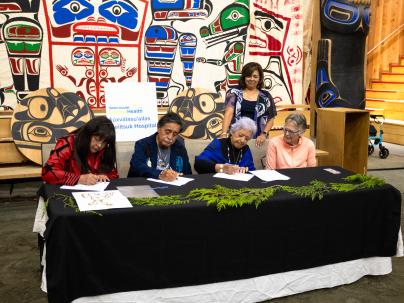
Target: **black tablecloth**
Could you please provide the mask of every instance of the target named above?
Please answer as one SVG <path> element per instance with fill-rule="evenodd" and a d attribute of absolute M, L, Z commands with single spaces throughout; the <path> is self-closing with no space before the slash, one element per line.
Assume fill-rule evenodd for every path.
<path fill-rule="evenodd" d="M 49 218 L 45 235 L 46 243 L 46 271 L 49 302 L 69 302 L 79 297 L 126 291 L 201 284 L 240 279 L 319 266 L 367 257 L 395 255 L 400 221 L 401 196 L 399 191 L 389 185 L 372 190 L 363 190 L 347 193 L 328 193 L 321 201 L 299 198 L 287 193 L 280 193 L 257 208 L 250 206 L 220 211 L 199 200 L 185 205 L 159 207 L 136 206 L 132 208 L 99 211 L 103 216 L 75 212 L 72 208 L 65 207 L 61 199 L 52 198 L 55 193 L 71 193 L 51 185 L 43 185 L 39 193 L 50 202 L 47 209 Z M 170 186 L 165 189 L 156 190 L 160 195 L 171 194 L 185 194 L 197 187 L 212 187 L 216 184 L 234 188 L 245 187 L 262 187 L 278 184 L 304 185 L 315 179 L 327 182 L 342 182 L 341 178 L 351 174 L 338 167 L 342 174 L 334 175 L 319 168 L 281 170 L 280 172 L 292 177 L 290 181 L 263 182 L 255 177 L 248 182 L 241 182 L 215 178 L 210 175 L 193 176 L 195 180 L 181 187 Z M 115 186 L 148 184 L 155 188 L 158 184 L 143 178 L 113 180 L 107 189 L 115 189 Z"/>

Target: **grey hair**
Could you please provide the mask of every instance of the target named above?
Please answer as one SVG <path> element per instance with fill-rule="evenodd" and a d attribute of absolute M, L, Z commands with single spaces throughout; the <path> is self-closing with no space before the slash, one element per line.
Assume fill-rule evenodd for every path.
<path fill-rule="evenodd" d="M 307 124 L 306 119 L 304 115 L 300 113 L 292 113 L 287 116 L 285 120 L 285 124 L 291 121 L 296 123 L 297 126 L 301 133 L 303 133 L 307 128 Z"/>
<path fill-rule="evenodd" d="M 251 131 L 252 132 L 252 136 L 254 136 L 257 130 L 257 127 L 255 122 L 251 119 L 247 117 L 241 117 L 241 118 L 231 125 L 230 132 L 230 134 L 234 134 L 236 131 L 243 130 Z"/>

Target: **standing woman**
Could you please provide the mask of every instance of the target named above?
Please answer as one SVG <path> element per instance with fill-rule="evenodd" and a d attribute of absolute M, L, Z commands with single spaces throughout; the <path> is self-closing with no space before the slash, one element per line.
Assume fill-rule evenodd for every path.
<path fill-rule="evenodd" d="M 260 64 L 255 62 L 250 62 L 243 67 L 241 76 L 239 80 L 239 85 L 240 89 L 231 89 L 226 93 L 225 106 L 225 110 L 223 122 L 223 130 L 221 135 L 222 139 L 228 137 L 228 132 L 231 124 L 243 117 L 247 117 L 253 120 L 256 124 L 257 128 L 257 132 L 254 138 L 256 138 L 256 146 L 261 147 L 267 137 L 274 122 L 274 118 L 277 114 L 273 98 L 268 91 L 263 90 L 263 83 L 264 77 L 263 70 Z"/>
<path fill-rule="evenodd" d="M 116 168 L 115 143 L 115 130 L 111 121 L 105 117 L 101 116 L 93 119 L 77 130 L 64 137 L 58 139 L 55 147 L 52 151 L 49 158 L 42 169 L 42 179 L 46 182 L 51 184 L 70 185 L 81 184 L 92 185 L 98 182 L 108 181 L 114 178 L 118 178 L 118 174 Z"/>

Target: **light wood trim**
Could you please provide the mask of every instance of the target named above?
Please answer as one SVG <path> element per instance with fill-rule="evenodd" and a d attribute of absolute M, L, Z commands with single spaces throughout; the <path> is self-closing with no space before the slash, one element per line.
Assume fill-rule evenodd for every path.
<path fill-rule="evenodd" d="M 11 137 L 0 137 L 0 143 L 7 142 L 7 143 L 12 142 L 13 142 L 13 138 Z"/>
<path fill-rule="evenodd" d="M 302 104 L 277 104 L 276 107 L 277 110 L 282 109 L 304 109 L 308 110 L 310 109 L 310 105 Z"/>
<path fill-rule="evenodd" d="M 23 166 L 0 166 L 0 180 L 18 179 L 31 178 L 37 178 L 41 177 L 41 166 L 33 165 L 25 165 Z"/>
<path fill-rule="evenodd" d="M 7 117 L 11 119 L 11 118 L 13 115 L 13 111 L 11 110 L 0 110 L 0 118 Z"/>
<path fill-rule="evenodd" d="M 324 150 L 316 149 L 316 157 L 328 156 L 329 154 L 330 153 Z"/>

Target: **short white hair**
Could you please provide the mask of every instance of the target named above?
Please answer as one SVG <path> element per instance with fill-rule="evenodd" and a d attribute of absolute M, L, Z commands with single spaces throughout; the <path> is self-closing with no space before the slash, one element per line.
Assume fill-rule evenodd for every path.
<path fill-rule="evenodd" d="M 257 127 L 255 122 L 251 119 L 247 117 L 241 117 L 241 118 L 231 125 L 230 132 L 230 134 L 234 134 L 237 131 L 242 130 L 246 130 L 251 132 L 252 134 L 252 136 L 254 136 L 257 130 Z"/>

